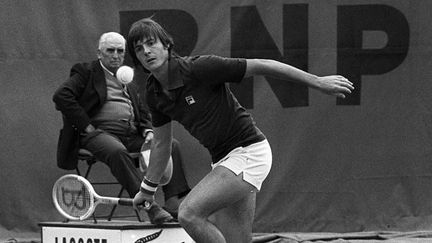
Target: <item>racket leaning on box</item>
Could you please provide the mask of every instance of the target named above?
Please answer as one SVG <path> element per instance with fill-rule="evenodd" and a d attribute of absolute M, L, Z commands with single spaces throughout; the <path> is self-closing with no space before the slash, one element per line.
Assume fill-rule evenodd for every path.
<path fill-rule="evenodd" d="M 89 181 L 80 175 L 68 174 L 59 178 L 54 185 L 52 195 L 56 209 L 65 217 L 72 220 L 85 220 L 91 216 L 99 204 L 118 205 L 133 206 L 133 199 L 129 198 L 124 198 L 106 197 L 98 195 Z M 143 206 L 147 209 L 151 206 L 150 202 L 145 202 Z"/>

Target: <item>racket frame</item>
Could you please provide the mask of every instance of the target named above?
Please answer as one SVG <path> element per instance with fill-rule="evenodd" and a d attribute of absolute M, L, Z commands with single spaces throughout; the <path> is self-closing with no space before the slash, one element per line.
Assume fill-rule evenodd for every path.
<path fill-rule="evenodd" d="M 90 217 L 94 212 L 97 206 L 100 204 L 122 205 L 131 206 L 133 205 L 133 199 L 129 198 L 124 198 L 106 197 L 98 195 L 89 181 L 83 177 L 78 175 L 72 174 L 66 174 L 58 179 L 55 183 L 53 187 L 52 195 L 54 204 L 57 210 L 65 217 L 71 220 L 84 220 Z M 58 201 L 57 195 L 57 191 L 59 186 L 59 182 L 66 178 L 72 178 L 78 181 L 85 186 L 89 193 L 90 199 L 90 205 L 88 210 L 82 216 L 76 217 L 69 214 L 63 210 Z"/>

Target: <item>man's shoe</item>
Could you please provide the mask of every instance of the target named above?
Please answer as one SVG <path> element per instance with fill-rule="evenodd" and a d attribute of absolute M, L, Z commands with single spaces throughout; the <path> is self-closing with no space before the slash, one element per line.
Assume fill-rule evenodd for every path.
<path fill-rule="evenodd" d="M 173 216 L 172 218 L 171 214 L 166 211 L 161 207 L 157 204 L 155 203 L 147 210 L 146 211 L 147 213 L 151 223 L 156 225 L 160 225 L 167 222 L 172 222 L 173 220 Z"/>
<path fill-rule="evenodd" d="M 178 211 L 175 211 L 170 209 L 166 207 L 164 207 L 162 208 L 166 211 L 173 217 L 174 221 L 178 221 Z"/>

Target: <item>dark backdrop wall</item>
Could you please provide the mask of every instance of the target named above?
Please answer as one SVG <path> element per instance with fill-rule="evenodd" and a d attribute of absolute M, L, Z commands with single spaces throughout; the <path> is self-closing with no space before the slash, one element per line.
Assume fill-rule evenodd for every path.
<path fill-rule="evenodd" d="M 0 83 L 0 113 L 1 157 L 0 238 L 39 236 L 38 222 L 62 220 L 51 201 L 51 188 L 57 178 L 68 172 L 56 167 L 55 152 L 61 117 L 51 100 L 53 92 L 67 77 L 71 66 L 76 62 L 89 61 L 96 57 L 97 40 L 101 33 L 111 31 L 126 33 L 131 23 L 140 18 L 153 15 L 175 35 L 177 51 L 184 55 L 216 54 L 229 57 L 270 58 L 288 63 L 318 75 L 338 73 L 347 76 L 355 83 L 356 91 L 343 101 L 285 81 L 259 77 L 232 88 L 240 100 L 254 116 L 258 125 L 268 137 L 274 153 L 273 168 L 258 197 L 254 232 L 400 230 L 430 229 L 432 209 L 430 202 L 432 198 L 432 139 L 431 56 L 432 52 L 431 1 L 377 0 L 299 0 L 261 1 L 243 0 L 201 1 L 197 0 L 95 1 L 4 0 L 0 2 Z M 177 123 L 175 135 L 182 143 L 188 180 L 192 186 L 209 170 L 210 159 L 206 151 Z"/>

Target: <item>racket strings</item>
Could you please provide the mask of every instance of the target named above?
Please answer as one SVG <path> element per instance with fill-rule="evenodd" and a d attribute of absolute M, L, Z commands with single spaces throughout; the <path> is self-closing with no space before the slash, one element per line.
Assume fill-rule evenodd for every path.
<path fill-rule="evenodd" d="M 65 178 L 59 185 L 57 188 L 56 195 L 58 203 L 61 209 L 67 214 L 73 217 L 77 217 L 78 218 L 88 213 L 92 206 L 92 201 L 91 194 L 84 183 L 74 178 Z"/>

